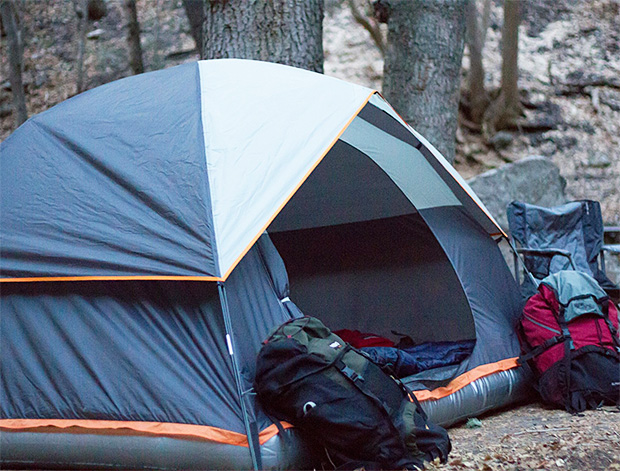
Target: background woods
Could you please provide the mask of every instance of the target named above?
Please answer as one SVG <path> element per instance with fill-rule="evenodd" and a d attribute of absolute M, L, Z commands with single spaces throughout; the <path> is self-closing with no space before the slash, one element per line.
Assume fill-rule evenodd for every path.
<path fill-rule="evenodd" d="M 203 0 L 0 0 L 2 35 L 0 61 L 0 139 L 4 139 L 28 116 L 39 113 L 77 93 L 128 75 L 168 67 L 200 58 L 241 57 L 280 62 L 318 71 L 380 90 L 405 118 L 445 154 L 466 178 L 534 154 L 559 166 L 569 199 L 588 198 L 601 200 L 606 224 L 620 225 L 620 196 L 617 189 L 620 178 L 620 0 L 594 0 L 587 3 L 570 0 L 470 0 L 322 0 L 286 2 L 210 0 L 203 9 Z"/>

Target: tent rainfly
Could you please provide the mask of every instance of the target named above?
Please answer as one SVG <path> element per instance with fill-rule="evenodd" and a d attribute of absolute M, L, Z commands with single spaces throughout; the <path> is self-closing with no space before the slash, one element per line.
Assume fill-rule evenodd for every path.
<path fill-rule="evenodd" d="M 45 467 L 193 469 L 298 468 L 312 462 L 313 450 L 288 423 L 281 432 L 262 411 L 252 392 L 256 354 L 271 328 L 303 312 L 320 318 L 333 329 L 350 328 L 390 335 L 392 330 L 410 335 L 416 342 L 476 339 L 472 354 L 459 364 L 432 369 L 406 379 L 435 421 L 444 425 L 518 399 L 526 393 L 513 324 L 520 310 L 519 290 L 497 246 L 504 233 L 461 177 L 429 143 L 402 120 L 378 92 L 322 75 L 276 64 L 239 60 L 212 60 L 130 77 L 88 91 L 31 118 L 0 145 L 1 304 L 0 426 L 3 469 L 34 464 Z M 283 445 L 282 432 L 292 438 Z"/>

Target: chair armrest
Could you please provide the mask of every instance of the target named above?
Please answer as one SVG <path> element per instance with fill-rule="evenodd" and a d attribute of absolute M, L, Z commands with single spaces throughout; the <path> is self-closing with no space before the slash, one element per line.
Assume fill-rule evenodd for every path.
<path fill-rule="evenodd" d="M 606 245 L 603 245 L 602 247 L 602 251 L 606 251 L 615 254 L 620 254 L 620 244 L 610 244 Z"/>
<path fill-rule="evenodd" d="M 517 248 L 517 252 L 521 254 L 528 255 L 538 255 L 547 257 L 551 258 L 555 256 L 562 256 L 567 258 L 573 270 L 577 270 L 572 259 L 571 253 L 568 251 L 560 249 L 545 249 L 523 248 Z"/>
<path fill-rule="evenodd" d="M 560 249 L 545 249 L 523 248 L 517 248 L 517 253 L 527 254 L 547 256 L 552 257 L 558 255 L 571 259 L 571 253 L 568 251 Z"/>

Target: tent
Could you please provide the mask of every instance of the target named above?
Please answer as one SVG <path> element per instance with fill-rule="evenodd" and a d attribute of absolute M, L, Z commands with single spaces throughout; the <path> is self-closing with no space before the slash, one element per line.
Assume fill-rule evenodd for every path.
<path fill-rule="evenodd" d="M 461 177 L 424 138 L 407 125 L 376 91 L 318 74 L 271 63 L 214 59 L 123 79 L 88 91 L 30 119 L 0 145 L 1 305 L 0 426 L 3 467 L 39 466 L 180 469 L 298 468 L 309 464 L 313 451 L 304 440 L 286 440 L 257 404 L 251 389 L 256 352 L 271 328 L 302 313 L 319 317 L 334 329 L 344 327 L 390 335 L 391 329 L 411 335 L 416 341 L 476 339 L 474 350 L 464 362 L 406 378 L 435 421 L 446 424 L 519 399 L 525 394 L 522 369 L 516 363 L 519 347 L 512 326 L 521 308 L 518 288 L 497 246 L 504 233 Z M 295 429 L 284 423 L 286 436 L 297 437 Z"/>

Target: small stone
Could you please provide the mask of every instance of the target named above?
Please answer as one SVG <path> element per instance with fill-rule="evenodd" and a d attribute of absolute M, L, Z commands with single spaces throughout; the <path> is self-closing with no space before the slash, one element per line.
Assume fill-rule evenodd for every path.
<path fill-rule="evenodd" d="M 479 419 L 475 418 L 469 418 L 466 423 L 465 427 L 470 429 L 483 427 L 482 426 L 482 422 Z"/>
<path fill-rule="evenodd" d="M 607 153 L 595 151 L 591 152 L 588 158 L 587 165 L 591 167 L 598 168 L 604 168 L 608 167 L 613 163 Z"/>
<path fill-rule="evenodd" d="M 94 40 L 99 39 L 105 32 L 103 29 L 99 28 L 90 32 L 86 35 L 87 39 Z"/>
<path fill-rule="evenodd" d="M 491 139 L 491 143 L 496 150 L 500 150 L 506 148 L 511 144 L 514 139 L 514 137 L 512 133 L 505 131 L 500 131 L 494 135 Z"/>
<path fill-rule="evenodd" d="M 0 104 L 0 118 L 3 118 L 11 115 L 13 111 L 13 109 L 11 105 L 6 104 L 2 104 L 1 106 Z"/>

